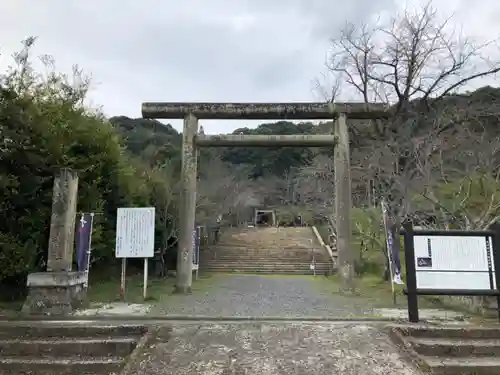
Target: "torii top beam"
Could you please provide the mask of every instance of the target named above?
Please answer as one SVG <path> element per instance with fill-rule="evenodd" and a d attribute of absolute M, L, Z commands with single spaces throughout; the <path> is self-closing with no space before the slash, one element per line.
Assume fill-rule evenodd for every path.
<path fill-rule="evenodd" d="M 332 103 L 297 102 L 285 103 L 239 103 L 163 102 L 144 102 L 142 106 L 142 118 L 159 119 L 181 119 L 192 113 L 197 119 L 254 120 L 331 120 L 341 113 L 345 113 L 349 119 L 372 119 L 385 118 L 389 116 L 388 107 L 383 104 L 370 104 L 350 102 Z"/>

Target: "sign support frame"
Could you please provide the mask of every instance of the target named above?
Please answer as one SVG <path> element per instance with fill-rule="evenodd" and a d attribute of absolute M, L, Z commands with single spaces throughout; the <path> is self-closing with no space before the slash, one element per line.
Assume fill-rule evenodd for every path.
<path fill-rule="evenodd" d="M 419 230 L 415 231 L 411 222 L 405 222 L 401 233 L 404 237 L 407 288 L 404 291 L 408 298 L 408 316 L 411 323 L 419 323 L 418 296 L 422 295 L 437 296 L 487 296 L 496 297 L 498 314 L 498 318 L 500 322 L 500 225 L 493 230 L 478 231 L 442 230 Z M 492 237 L 492 250 L 486 246 L 486 252 L 491 254 L 493 264 L 495 268 L 494 275 L 496 284 L 496 288 L 484 289 L 441 289 L 437 288 L 429 289 L 418 288 L 417 281 L 417 268 L 415 260 L 415 243 L 414 238 L 416 235 L 421 236 L 444 236 L 467 237 Z M 492 270 L 490 266 L 488 270 L 491 280 Z"/>
<path fill-rule="evenodd" d="M 155 207 L 120 207 L 117 211 L 116 245 L 115 254 L 115 258 L 122 258 L 121 271 L 120 296 L 124 302 L 126 298 L 126 259 L 132 257 L 145 259 L 144 260 L 143 300 L 147 300 L 148 272 L 148 258 L 154 256 L 155 212 Z M 134 243 L 136 254 L 131 254 L 133 247 L 126 248 L 122 249 L 123 245 L 126 240 L 131 241 L 139 241 L 139 243 Z M 131 214 L 134 212 L 141 212 L 148 215 L 140 217 Z M 130 223 L 133 222 L 133 237 L 127 232 L 132 230 Z M 125 229 L 127 233 L 121 233 L 121 229 Z M 121 250 L 126 252 L 123 254 L 119 251 Z M 128 220 L 123 224 L 122 220 Z M 127 218 L 127 213 L 125 210 L 129 211 Z M 139 235 L 139 240 L 137 238 Z"/>

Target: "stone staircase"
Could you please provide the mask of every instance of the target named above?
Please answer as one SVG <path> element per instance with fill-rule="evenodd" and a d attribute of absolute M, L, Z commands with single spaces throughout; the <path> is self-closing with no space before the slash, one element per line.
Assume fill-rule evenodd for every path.
<path fill-rule="evenodd" d="M 392 339 L 399 345 L 404 347 L 411 358 L 420 367 L 427 372 L 438 375 L 500 375 L 500 327 L 446 326 L 401 326 L 392 328 L 390 334 Z"/>
<path fill-rule="evenodd" d="M 70 375 L 83 374 L 90 375 L 119 374 L 126 360 L 136 347 L 140 339 L 146 333 L 146 327 L 137 325 L 95 325 L 90 322 L 78 324 L 62 324 L 38 322 L 21 323 L 9 322 L 1 322 L 0 327 L 0 374 L 63 375 Z"/>
<path fill-rule="evenodd" d="M 218 244 L 206 248 L 200 251 L 200 270 L 210 272 L 234 272 L 272 274 L 302 274 L 302 275 L 331 273 L 333 269 L 332 260 L 325 250 L 317 242 L 310 227 L 290 228 L 283 228 L 268 227 L 260 228 L 229 229 L 222 233 Z M 315 270 L 310 268 L 314 262 Z"/>

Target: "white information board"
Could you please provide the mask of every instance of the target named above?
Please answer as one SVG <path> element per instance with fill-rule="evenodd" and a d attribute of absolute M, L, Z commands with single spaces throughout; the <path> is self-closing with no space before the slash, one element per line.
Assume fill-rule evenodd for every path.
<path fill-rule="evenodd" d="M 116 258 L 144 258 L 153 257 L 154 253 L 155 219 L 155 207 L 146 207 L 144 208 L 118 208 L 117 213 L 116 244 Z"/>
<path fill-rule="evenodd" d="M 492 238 L 483 236 L 431 236 L 414 234 L 414 241 L 417 289 L 484 290 L 496 289 L 495 274 L 492 246 Z"/>

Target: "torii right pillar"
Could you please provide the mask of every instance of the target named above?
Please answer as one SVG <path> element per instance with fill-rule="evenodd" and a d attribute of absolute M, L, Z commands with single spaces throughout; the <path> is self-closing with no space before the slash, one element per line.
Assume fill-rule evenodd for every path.
<path fill-rule="evenodd" d="M 194 139 L 198 131 L 198 118 L 190 113 L 185 116 L 182 139 L 182 156 L 181 187 L 182 189 L 179 215 L 180 221 L 180 228 L 177 258 L 176 285 L 175 289 L 177 293 L 186 294 L 191 292 L 192 278 L 192 263 L 194 247 L 193 234 L 195 227 L 196 198 L 197 176 L 197 152 Z"/>
<path fill-rule="evenodd" d="M 334 122 L 334 133 L 337 141 L 334 152 L 335 206 L 337 238 L 336 244 L 338 257 L 337 262 L 338 270 L 341 276 L 342 290 L 348 292 L 354 292 L 355 284 L 354 255 L 351 248 L 351 209 L 352 201 L 350 165 L 350 157 L 349 136 L 347 124 L 347 115 L 344 113 L 340 113 Z"/>

